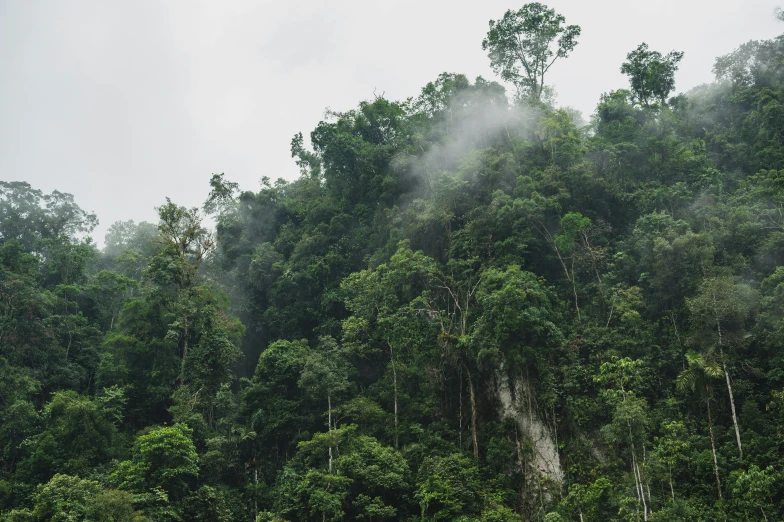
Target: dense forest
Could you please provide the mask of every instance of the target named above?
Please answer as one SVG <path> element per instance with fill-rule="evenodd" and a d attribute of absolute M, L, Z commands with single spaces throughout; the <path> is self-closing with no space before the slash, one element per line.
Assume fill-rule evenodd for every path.
<path fill-rule="evenodd" d="M 744 43 L 714 63 L 715 82 L 675 96 L 674 77 L 683 53 L 654 51 L 643 43 L 618 65 L 630 83 L 602 96 L 588 123 L 574 110 L 558 107 L 544 77 L 551 67 L 565 68 L 582 32 L 550 8 L 534 2 L 491 22 L 482 46 L 503 83 L 446 72 L 404 102 L 375 97 L 346 112 L 330 112 L 309 135 L 292 138 L 291 153 L 302 174 L 294 181 L 262 179 L 258 191 L 243 191 L 224 174 L 213 175 L 203 208 L 186 208 L 162 196 L 158 223 L 115 222 L 100 249 L 89 236 L 98 221 L 68 193 L 39 191 L 25 182 L 0 182 L 0 521 L 494 521 L 772 521 L 784 519 L 784 38 Z"/>

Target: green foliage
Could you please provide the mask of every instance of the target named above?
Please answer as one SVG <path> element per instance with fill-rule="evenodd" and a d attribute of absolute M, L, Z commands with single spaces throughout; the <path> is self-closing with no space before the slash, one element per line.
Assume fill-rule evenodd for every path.
<path fill-rule="evenodd" d="M 122 221 L 111 226 L 102 252 L 86 237 L 97 221 L 64 193 L 45 194 L 22 182 L 0 182 L 0 520 L 194 520 L 323 521 L 327 520 L 592 521 L 781 520 L 784 413 L 784 144 L 784 39 L 750 42 L 716 61 L 717 82 L 671 98 L 680 52 L 663 56 L 642 45 L 622 64 L 632 86 L 602 95 L 589 126 L 573 110 L 553 107 L 543 78 L 554 61 L 572 52 L 580 30 L 542 4 L 528 4 L 492 23 L 484 46 L 496 71 L 528 99 L 513 103 L 498 83 L 444 72 L 409 99 L 397 103 L 381 96 L 343 112 L 329 112 L 309 136 L 297 132 L 290 149 L 302 176 L 291 182 L 263 177 L 257 191 L 244 190 L 221 174 L 213 175 L 203 211 L 165 200 L 157 224 Z"/>
<path fill-rule="evenodd" d="M 423 520 L 451 520 L 461 515 L 479 514 L 481 506 L 480 500 L 482 487 L 481 480 L 477 466 L 464 454 L 455 453 L 442 457 L 431 457 L 424 460 L 419 471 L 415 496 L 419 503 Z"/>
<path fill-rule="evenodd" d="M 122 419 L 121 409 L 123 400 L 120 390 L 109 390 L 115 397 L 103 397 L 92 400 L 69 390 L 55 393 L 50 401 L 45 406 L 42 413 L 43 431 L 27 439 L 23 443 L 29 454 L 28 458 L 20 464 L 22 472 L 36 477 L 47 478 L 57 473 L 70 473 L 76 475 L 89 472 L 93 468 L 117 455 L 117 446 L 120 441 L 115 422 Z"/>
<path fill-rule="evenodd" d="M 78 234 L 91 232 L 98 223 L 97 217 L 93 214 L 85 212 L 76 204 L 72 195 L 55 191 L 50 194 L 45 194 L 41 191 L 33 188 L 26 182 L 10 182 L 2 181 L 0 186 L 0 241 L 4 243 L 10 240 L 16 240 L 26 247 L 39 249 L 49 240 L 55 240 L 62 237 L 73 238 Z"/>
<path fill-rule="evenodd" d="M 119 522 L 129 522 L 147 520 L 133 508 L 133 496 L 127 492 L 109 489 L 105 489 L 96 481 L 86 480 L 73 476 L 57 474 L 47 483 L 38 487 L 37 492 L 34 496 L 35 506 L 31 514 L 31 520 L 66 522 L 74 521 L 101 522 L 108 520 Z"/>
<path fill-rule="evenodd" d="M 647 43 L 643 43 L 627 55 L 627 61 L 621 67 L 621 72 L 629 76 L 631 89 L 636 101 L 647 107 L 655 100 L 664 106 L 668 95 L 672 92 L 675 86 L 674 75 L 683 56 L 683 52 L 673 51 L 664 56 L 657 51 L 649 51 Z"/>
<path fill-rule="evenodd" d="M 544 85 L 544 75 L 558 58 L 565 58 L 576 47 L 581 28 L 575 25 L 563 26 L 566 18 L 541 3 L 527 3 L 518 11 L 507 10 L 502 19 L 489 21 L 490 29 L 482 44 L 482 48 L 487 51 L 494 71 L 505 80 L 513 83 L 524 93 L 536 100 L 540 100 Z"/>
<path fill-rule="evenodd" d="M 172 499 L 183 498 L 198 474 L 198 455 L 192 440 L 192 430 L 186 426 L 179 424 L 169 427 L 157 427 L 138 437 L 134 443 L 132 451 L 132 459 L 120 463 L 111 478 L 121 488 L 140 493 L 160 488 Z"/>

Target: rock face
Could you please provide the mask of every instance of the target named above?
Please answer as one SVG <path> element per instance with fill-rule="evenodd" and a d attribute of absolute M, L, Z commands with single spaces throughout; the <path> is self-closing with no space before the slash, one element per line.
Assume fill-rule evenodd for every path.
<path fill-rule="evenodd" d="M 523 439 L 517 441 L 520 456 L 523 446 L 530 446 L 532 453 L 528 459 L 520 458 L 520 465 L 526 467 L 523 472 L 533 477 L 546 478 L 559 483 L 563 480 L 563 473 L 556 444 L 550 431 L 537 412 L 532 388 L 527 379 L 522 376 L 516 376 L 512 380 L 502 368 L 496 375 L 496 392 L 500 404 L 499 413 L 502 419 L 511 418 L 516 422 Z"/>

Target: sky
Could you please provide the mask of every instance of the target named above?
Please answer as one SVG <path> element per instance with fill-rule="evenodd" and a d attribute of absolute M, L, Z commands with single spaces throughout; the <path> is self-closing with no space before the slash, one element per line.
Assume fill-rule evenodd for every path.
<path fill-rule="evenodd" d="M 156 221 L 155 209 L 168 197 L 182 206 L 200 206 L 208 194 L 211 173 L 222 173 L 245 190 L 258 190 L 261 177 L 294 179 L 299 173 L 290 156 L 290 140 L 297 131 L 307 136 L 328 109 L 343 111 L 377 95 L 398 101 L 418 94 L 423 85 L 444 71 L 495 79 L 481 45 L 490 21 L 523 4 L 502 0 L 471 2 L 408 0 L 251 1 L 247 0 L 0 0 L 0 180 L 28 182 L 37 189 L 72 193 L 80 207 L 98 214 L 100 224 L 92 236 L 100 245 L 110 224 L 119 220 Z M 713 60 L 751 39 L 771 39 L 784 31 L 772 13 L 784 0 L 656 0 L 550 0 L 547 4 L 583 30 L 572 56 L 555 64 L 544 80 L 556 89 L 558 105 L 573 107 L 590 116 L 601 94 L 629 85 L 619 69 L 627 53 L 644 41 L 654 50 L 686 52 L 675 81 L 679 93 L 711 80 Z"/>

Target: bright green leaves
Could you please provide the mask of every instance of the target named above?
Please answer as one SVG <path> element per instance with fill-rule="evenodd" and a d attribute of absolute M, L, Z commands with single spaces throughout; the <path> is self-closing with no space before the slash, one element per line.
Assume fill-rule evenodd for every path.
<path fill-rule="evenodd" d="M 545 74 L 557 59 L 567 57 L 576 46 L 581 30 L 579 26 L 574 25 L 564 26 L 565 18 L 541 3 L 527 3 L 518 11 L 508 10 L 500 20 L 489 21 L 490 29 L 482 43 L 482 49 L 488 51 L 492 69 L 505 80 L 511 82 L 518 87 L 520 94 L 529 96 L 535 100 L 539 100 L 542 94 Z"/>
<path fill-rule="evenodd" d="M 617 511 L 617 506 L 613 503 L 612 490 L 612 484 L 606 477 L 602 477 L 590 484 L 572 484 L 569 488 L 568 493 L 559 504 L 558 511 L 548 514 L 545 518 L 545 522 L 559 522 L 563 520 L 573 520 L 577 519 L 590 520 L 609 520 Z M 561 514 L 568 516 L 568 519 L 564 519 Z"/>
<path fill-rule="evenodd" d="M 478 515 L 481 511 L 481 492 L 483 487 L 479 471 L 475 463 L 468 456 L 458 453 L 454 453 L 444 457 L 429 457 L 424 460 L 420 469 L 417 481 L 415 497 L 420 506 L 423 519 L 435 521 L 442 520 L 453 520 L 460 515 Z"/>
<path fill-rule="evenodd" d="M 676 387 L 681 390 L 687 390 L 701 394 L 709 384 L 708 379 L 719 379 L 725 374 L 711 352 L 708 357 L 692 351 L 685 355 L 687 366 L 678 376 L 676 382 Z"/>
<path fill-rule="evenodd" d="M 105 489 L 99 482 L 91 480 L 85 480 L 75 476 L 57 474 L 47 483 L 39 486 L 34 496 L 35 505 L 31 515 L 33 521 L 66 522 L 78 521 L 91 522 L 102 522 L 110 520 L 114 522 L 130 522 L 144 520 L 134 508 L 132 495 L 128 492 L 109 489 Z"/>
<path fill-rule="evenodd" d="M 633 391 L 641 386 L 643 382 L 641 372 L 643 365 L 643 361 L 639 360 L 633 360 L 629 358 L 622 358 L 612 357 L 610 361 L 602 363 L 597 374 L 594 378 L 596 382 L 607 386 L 611 396 L 616 396 L 619 391 L 623 394 Z"/>
<path fill-rule="evenodd" d="M 394 519 L 400 506 L 395 505 L 408 488 L 409 473 L 407 464 L 399 452 L 381 444 L 375 438 L 356 435 L 356 426 L 346 426 L 328 432 L 314 435 L 311 440 L 300 442 L 295 459 L 284 470 L 279 479 L 281 495 L 277 502 L 279 512 L 298 520 L 338 520 L 346 518 L 360 520 L 385 520 Z M 332 459 L 334 448 L 340 448 L 340 456 Z"/>
<path fill-rule="evenodd" d="M 198 455 L 192 440 L 192 430 L 185 425 L 178 425 L 154 428 L 147 433 L 139 436 L 133 444 L 132 459 L 122 462 L 113 475 L 113 479 L 121 489 L 125 489 L 140 493 L 150 491 L 159 488 L 167 493 L 171 499 L 183 498 L 194 482 L 199 470 L 198 465 Z"/>
<path fill-rule="evenodd" d="M 737 516 L 748 518 L 752 516 L 751 520 L 766 520 L 768 516 L 774 509 L 773 503 L 774 491 L 781 478 L 781 474 L 774 471 L 773 467 L 769 466 L 763 469 L 756 465 L 752 465 L 746 470 L 735 470 L 730 477 L 730 489 L 735 500 L 733 508 Z M 757 511 L 763 516 L 757 518 Z"/>
<path fill-rule="evenodd" d="M 562 232 L 556 235 L 554 239 L 557 246 L 563 255 L 569 256 L 581 242 L 584 242 L 591 225 L 590 219 L 579 213 L 574 212 L 564 215 L 560 223 Z"/>
<path fill-rule="evenodd" d="M 652 453 L 652 458 L 654 466 L 654 472 L 669 485 L 672 500 L 675 501 L 676 495 L 675 491 L 674 476 L 677 472 L 679 467 L 687 463 L 692 449 L 687 428 L 682 421 L 664 421 L 661 427 L 661 436 L 654 438 L 655 447 Z"/>

